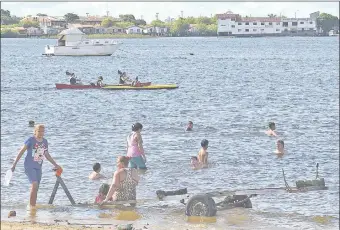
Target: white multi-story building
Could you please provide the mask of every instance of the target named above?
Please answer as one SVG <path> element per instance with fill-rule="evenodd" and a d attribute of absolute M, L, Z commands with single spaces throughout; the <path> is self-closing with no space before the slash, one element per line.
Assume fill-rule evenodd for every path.
<path fill-rule="evenodd" d="M 217 15 L 218 19 L 218 28 L 217 32 L 219 36 L 272 36 L 297 35 L 314 35 L 316 32 L 316 21 L 309 18 L 292 18 L 270 17 L 242 17 L 238 14 L 233 14 L 231 11 L 226 13 Z"/>

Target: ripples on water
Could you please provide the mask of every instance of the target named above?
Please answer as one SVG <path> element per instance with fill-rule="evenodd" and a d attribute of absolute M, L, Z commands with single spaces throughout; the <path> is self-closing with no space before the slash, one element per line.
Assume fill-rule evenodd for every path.
<path fill-rule="evenodd" d="M 142 199 L 155 197 L 155 191 L 159 189 L 171 190 L 186 186 L 191 193 L 222 188 L 228 190 L 284 186 L 280 168 L 285 168 L 288 182 L 292 185 L 297 179 L 312 179 L 315 175 L 315 163 L 320 163 L 319 174 L 324 177 L 330 190 L 303 194 L 271 193 L 252 198 L 253 209 L 244 211 L 254 224 L 295 228 L 325 228 L 313 220 L 313 216 L 330 216 L 336 219 L 326 225 L 327 229 L 338 227 L 339 215 L 339 57 L 338 38 L 247 38 L 243 39 L 191 38 L 163 38 L 159 39 L 134 39 L 124 40 L 124 46 L 111 57 L 45 57 L 41 55 L 44 45 L 55 41 L 32 39 L 1 39 L 1 172 L 2 176 L 10 166 L 21 145 L 32 132 L 28 125 L 29 119 L 46 124 L 46 136 L 49 142 L 51 154 L 64 169 L 63 177 L 76 202 L 93 201 L 99 187 L 99 182 L 89 182 L 87 178 L 94 162 L 100 162 L 105 174 L 110 178 L 115 168 L 115 157 L 125 153 L 125 139 L 131 128 L 132 123 L 139 121 L 144 125 L 143 136 L 150 170 L 143 174 L 138 189 L 138 196 Z M 180 89 L 168 91 L 145 91 L 55 90 L 54 82 L 67 82 L 66 70 L 73 72 L 85 82 L 94 82 L 101 74 L 107 83 L 118 82 L 117 69 L 123 70 L 143 81 L 151 81 L 155 83 L 179 83 Z M 10 187 L 2 187 L 1 205 L 5 207 L 27 204 L 29 195 L 27 179 L 23 171 L 23 157 L 18 164 Z M 197 154 L 203 137 L 209 140 L 209 158 L 216 166 L 205 170 L 193 171 L 189 168 L 189 156 Z M 281 159 L 272 154 L 275 149 L 275 140 L 263 134 L 269 121 L 276 121 L 278 131 L 282 133 L 288 154 Z M 43 178 L 37 203 L 47 203 L 55 182 L 50 163 L 43 163 Z M 98 211 L 88 209 L 70 208 L 67 212 L 47 211 L 48 215 L 66 216 L 89 218 L 97 215 Z M 139 208 L 144 215 L 154 219 L 163 215 L 152 203 Z M 219 212 L 222 217 L 214 226 L 232 226 L 234 222 L 227 220 L 238 211 Z M 178 224 L 184 215 L 184 206 L 178 203 L 171 212 Z M 68 203 L 66 195 L 59 189 L 54 203 L 60 205 Z M 183 132 L 188 119 L 194 122 L 194 132 Z M 8 208 L 2 208 L 2 217 L 7 214 Z M 146 207 L 155 207 L 154 212 Z"/>

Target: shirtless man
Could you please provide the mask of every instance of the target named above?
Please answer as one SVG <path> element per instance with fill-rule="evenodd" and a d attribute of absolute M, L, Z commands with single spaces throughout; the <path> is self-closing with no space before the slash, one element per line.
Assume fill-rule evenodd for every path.
<path fill-rule="evenodd" d="M 209 143 L 208 140 L 204 139 L 201 142 L 201 148 L 198 154 L 198 160 L 200 164 L 204 167 L 207 166 L 208 162 L 208 151 L 207 153 L 208 143 Z"/>
<path fill-rule="evenodd" d="M 277 140 L 276 147 L 277 145 L 277 148 L 275 152 L 277 155 L 281 155 L 281 156 L 285 153 L 284 146 L 284 141 L 282 140 Z"/>
<path fill-rule="evenodd" d="M 269 136 L 273 136 L 277 137 L 278 136 L 276 132 L 275 131 L 276 127 L 274 122 L 269 122 L 269 128 L 266 132 L 267 135 Z"/>

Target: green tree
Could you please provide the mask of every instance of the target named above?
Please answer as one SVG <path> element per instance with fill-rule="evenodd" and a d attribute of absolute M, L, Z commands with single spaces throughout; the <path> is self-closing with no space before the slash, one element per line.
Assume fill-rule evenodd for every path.
<path fill-rule="evenodd" d="M 188 34 L 189 24 L 183 18 L 179 18 L 171 24 L 170 28 L 170 32 L 172 35 L 179 36 L 184 36 Z"/>
<path fill-rule="evenodd" d="M 334 16 L 330 14 L 325 13 L 321 13 L 317 19 L 317 28 L 321 28 L 323 32 L 324 35 L 327 35 L 329 31 L 337 27 L 338 29 L 339 27 L 339 21 L 338 17 Z"/>
<path fill-rule="evenodd" d="M 217 28 L 218 30 L 217 24 L 211 24 L 207 26 L 208 32 L 208 34 L 212 36 L 216 36 L 217 34 Z"/>
<path fill-rule="evenodd" d="M 113 26 L 114 22 L 113 20 L 109 18 L 106 18 L 102 20 L 101 25 L 102 26 L 107 28 Z"/>
<path fill-rule="evenodd" d="M 39 22 L 33 21 L 26 19 L 24 19 L 20 21 L 19 24 L 21 26 L 25 28 L 31 27 L 35 27 L 38 28 L 39 26 Z"/>
<path fill-rule="evenodd" d="M 71 23 L 76 21 L 78 18 L 79 20 L 79 16 L 76 14 L 72 13 L 68 13 L 64 15 L 64 18 L 67 23 Z"/>
<path fill-rule="evenodd" d="M 134 15 L 130 14 L 125 14 L 123 15 L 119 15 L 119 18 L 123 20 L 125 22 L 135 22 L 136 20 Z"/>
<path fill-rule="evenodd" d="M 126 28 L 132 26 L 134 26 L 134 23 L 130 22 L 117 22 L 113 25 L 121 28 Z"/>
<path fill-rule="evenodd" d="M 12 17 L 10 11 L 2 9 L 1 10 L 1 24 L 4 25 L 16 24 L 19 23 L 20 19 L 20 18 L 13 15 Z"/>
<path fill-rule="evenodd" d="M 150 24 L 151 26 L 158 27 L 164 27 L 165 25 L 165 23 L 163 21 L 159 20 L 153 20 Z"/>
<path fill-rule="evenodd" d="M 194 24 L 198 23 L 196 19 L 197 18 L 192 17 L 188 17 L 184 19 L 186 23 L 190 24 Z"/>
<path fill-rule="evenodd" d="M 137 21 L 136 19 L 134 23 L 136 23 L 134 24 L 138 26 L 143 25 L 145 26 L 147 24 L 145 20 L 141 19 L 138 19 Z"/>
<path fill-rule="evenodd" d="M 197 19 L 197 23 L 200 24 L 204 24 L 209 25 L 213 23 L 211 19 L 212 18 L 204 17 L 198 17 Z"/>

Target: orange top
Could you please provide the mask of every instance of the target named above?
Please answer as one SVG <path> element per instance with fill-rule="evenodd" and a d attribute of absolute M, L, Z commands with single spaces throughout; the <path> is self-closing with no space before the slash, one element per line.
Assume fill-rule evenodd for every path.
<path fill-rule="evenodd" d="M 64 170 L 60 167 L 57 171 L 56 169 L 56 176 L 59 177 L 60 177 L 63 171 Z"/>

